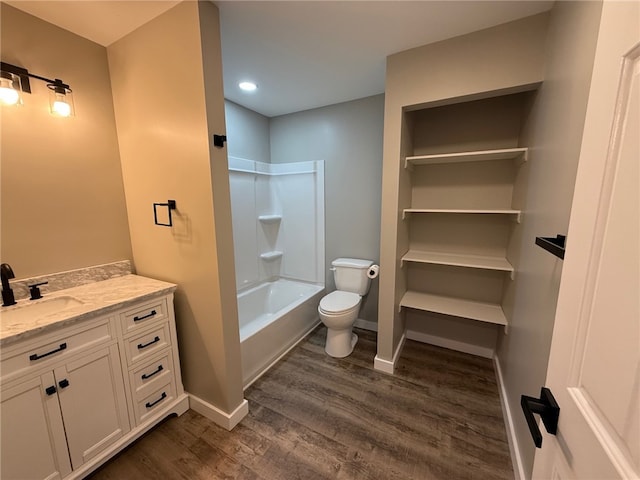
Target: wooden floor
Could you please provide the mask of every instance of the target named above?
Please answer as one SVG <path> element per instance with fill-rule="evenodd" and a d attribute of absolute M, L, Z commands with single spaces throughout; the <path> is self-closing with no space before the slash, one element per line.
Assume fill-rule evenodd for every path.
<path fill-rule="evenodd" d="M 447 479 L 513 479 L 513 474 L 493 366 L 489 360 L 407 340 L 393 376 L 374 371 L 372 367 L 376 349 L 376 333 L 357 330 L 360 339 L 352 355 L 344 359 L 333 359 L 324 353 L 325 328 L 319 327 L 314 333 L 246 391 L 245 396 L 249 402 L 249 415 L 230 433 L 193 411 L 164 422 L 92 475 L 92 480 L 177 479 L 259 479 L 263 480 L 324 479 Z"/>

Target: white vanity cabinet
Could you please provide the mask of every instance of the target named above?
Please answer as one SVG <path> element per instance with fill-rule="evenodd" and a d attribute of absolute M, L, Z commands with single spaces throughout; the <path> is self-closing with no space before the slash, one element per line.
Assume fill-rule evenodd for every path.
<path fill-rule="evenodd" d="M 81 319 L 61 322 L 64 326 L 50 326 L 36 334 L 25 330 L 25 335 L 2 345 L 0 352 L 0 422 L 1 426 L 0 461 L 0 476 L 1 480 L 74 479 L 82 478 L 125 447 L 169 414 L 183 414 L 188 409 L 188 399 L 183 389 L 180 373 L 172 293 L 167 293 L 166 288 L 157 295 L 146 295 L 138 302 L 127 301 L 122 308 L 112 305 L 104 312 Z M 118 281 L 141 283 L 138 277 Z"/>
<path fill-rule="evenodd" d="M 1 478 L 8 479 L 62 478 L 122 438 L 130 429 L 118 344 L 107 332 L 113 331 L 113 319 L 104 317 L 79 328 L 62 329 L 51 336 L 47 335 L 29 342 L 16 344 L 7 352 L 3 351 L 0 417 L 2 435 L 1 454 Z M 84 343 L 75 342 L 78 337 L 85 339 Z M 5 378 L 17 378 L 5 382 Z"/>

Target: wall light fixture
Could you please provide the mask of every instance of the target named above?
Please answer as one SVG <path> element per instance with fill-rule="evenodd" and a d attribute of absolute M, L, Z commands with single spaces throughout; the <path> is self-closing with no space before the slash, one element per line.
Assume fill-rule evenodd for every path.
<path fill-rule="evenodd" d="M 69 86 L 59 79 L 49 79 L 35 74 L 29 73 L 27 69 L 3 62 L 0 62 L 0 103 L 3 105 L 14 105 L 23 104 L 22 93 L 31 93 L 30 78 L 37 79 L 46 82 L 48 88 L 50 92 L 49 97 L 50 110 L 53 115 L 64 117 L 68 117 L 74 115 L 74 109 L 72 91 Z"/>

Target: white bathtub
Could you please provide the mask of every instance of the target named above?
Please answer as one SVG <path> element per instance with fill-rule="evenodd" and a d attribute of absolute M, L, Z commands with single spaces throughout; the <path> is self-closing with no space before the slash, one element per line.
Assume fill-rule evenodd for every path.
<path fill-rule="evenodd" d="M 243 382 L 245 389 L 261 375 L 320 322 L 317 311 L 317 306 L 324 292 L 323 286 L 282 279 L 264 283 L 238 294 L 238 306 L 243 378 Z"/>

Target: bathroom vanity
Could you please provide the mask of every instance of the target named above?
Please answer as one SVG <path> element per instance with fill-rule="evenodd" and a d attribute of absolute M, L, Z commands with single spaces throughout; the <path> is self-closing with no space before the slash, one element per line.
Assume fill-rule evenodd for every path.
<path fill-rule="evenodd" d="M 180 415 L 188 409 L 188 399 L 183 389 L 180 371 L 173 304 L 175 285 L 134 275 L 126 275 L 54 292 L 34 301 L 22 300 L 15 306 L 3 308 L 0 314 L 0 373 L 1 477 L 5 479 L 69 479 L 82 478 L 170 414 Z"/>

